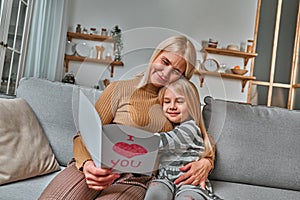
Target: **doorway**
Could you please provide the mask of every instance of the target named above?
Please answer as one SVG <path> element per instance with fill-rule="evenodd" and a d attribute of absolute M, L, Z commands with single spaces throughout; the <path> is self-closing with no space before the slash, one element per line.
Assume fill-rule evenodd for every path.
<path fill-rule="evenodd" d="M 17 85 L 23 70 L 27 43 L 28 39 L 29 22 L 31 10 L 31 0 L 0 0 L 1 7 L 0 18 L 0 94 L 9 95 L 15 95 Z"/>

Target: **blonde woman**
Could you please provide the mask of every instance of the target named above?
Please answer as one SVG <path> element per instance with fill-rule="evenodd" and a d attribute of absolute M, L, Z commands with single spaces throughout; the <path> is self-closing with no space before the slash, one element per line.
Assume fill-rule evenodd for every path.
<path fill-rule="evenodd" d="M 189 184 L 181 184 L 177 185 L 173 183 L 182 173 L 179 168 L 186 164 L 199 159 L 199 152 L 201 157 L 209 156 L 213 156 L 213 146 L 204 127 L 201 115 L 201 108 L 199 96 L 196 87 L 186 79 L 182 78 L 166 86 L 160 90 L 159 95 L 165 116 L 175 125 L 175 128 L 171 131 L 159 133 L 161 137 L 159 149 L 159 165 L 157 179 L 153 179 L 146 193 L 145 200 L 154 200 L 158 199 L 163 200 L 195 199 L 200 200 L 219 199 L 218 197 L 212 194 L 212 188 L 207 179 L 206 182 L 206 188 Z"/>
<path fill-rule="evenodd" d="M 154 52 L 150 60 L 149 65 L 143 74 L 131 80 L 116 81 L 110 84 L 101 94 L 95 105 L 97 111 L 103 124 L 117 123 L 132 126 L 153 132 L 169 131 L 173 129 L 172 123 L 167 120 L 162 111 L 158 99 L 158 92 L 160 88 L 183 77 L 190 79 L 194 72 L 196 61 L 196 51 L 194 45 L 183 35 L 171 37 L 160 43 Z M 74 154 L 75 162 L 71 162 L 69 166 L 56 177 L 52 181 L 43 193 L 40 199 L 46 199 L 50 197 L 56 199 L 66 199 L 70 198 L 75 199 L 123 199 L 121 200 L 143 199 L 149 182 L 154 177 L 136 174 L 118 174 L 112 173 L 110 169 L 96 168 L 95 165 L 83 143 L 79 132 L 74 139 Z M 204 186 L 209 172 L 213 167 L 213 157 L 209 157 L 187 164 L 182 170 L 187 171 L 175 181 L 196 185 L 200 184 Z"/>

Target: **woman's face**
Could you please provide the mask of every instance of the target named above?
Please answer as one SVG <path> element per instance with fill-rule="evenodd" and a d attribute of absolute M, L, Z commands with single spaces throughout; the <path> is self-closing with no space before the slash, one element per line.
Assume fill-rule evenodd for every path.
<path fill-rule="evenodd" d="M 186 63 L 185 59 L 181 56 L 177 54 L 171 52 L 163 51 L 153 62 L 151 66 L 150 75 L 150 81 L 154 86 L 158 87 L 162 87 L 179 79 L 184 73 L 186 69 Z"/>
<path fill-rule="evenodd" d="M 165 115 L 171 122 L 176 123 L 180 123 L 188 120 L 191 118 L 189 112 L 188 113 L 188 108 L 186 100 L 186 97 L 172 88 L 173 87 L 168 87 L 165 92 L 164 94 L 163 103 L 163 111 Z"/>

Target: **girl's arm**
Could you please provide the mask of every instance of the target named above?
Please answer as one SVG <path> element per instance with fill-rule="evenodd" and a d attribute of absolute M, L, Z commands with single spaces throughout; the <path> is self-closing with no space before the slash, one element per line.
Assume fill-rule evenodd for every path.
<path fill-rule="evenodd" d="M 180 149 L 197 148 L 202 147 L 203 149 L 200 150 L 204 150 L 203 143 L 202 135 L 201 134 L 199 129 L 195 123 L 195 122 L 191 120 L 186 122 L 185 122 L 180 125 L 176 127 L 171 131 L 167 132 L 163 132 L 159 133 L 161 137 L 159 148 L 159 150 L 167 150 Z"/>

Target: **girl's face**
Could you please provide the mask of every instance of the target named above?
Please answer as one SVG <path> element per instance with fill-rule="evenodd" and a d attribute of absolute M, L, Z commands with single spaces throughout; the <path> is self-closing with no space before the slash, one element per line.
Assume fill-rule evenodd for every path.
<path fill-rule="evenodd" d="M 190 115 L 188 111 L 188 108 L 185 96 L 180 93 L 179 93 L 172 88 L 173 87 L 168 87 L 165 92 L 164 94 L 163 103 L 163 111 L 165 115 L 171 122 L 176 123 L 180 123 L 188 120 L 191 119 Z"/>
<path fill-rule="evenodd" d="M 184 58 L 177 54 L 175 54 L 171 52 L 163 51 L 153 62 L 151 66 L 150 75 L 150 81 L 154 86 L 158 87 L 162 87 L 177 80 L 182 76 L 186 69 L 186 62 Z"/>

